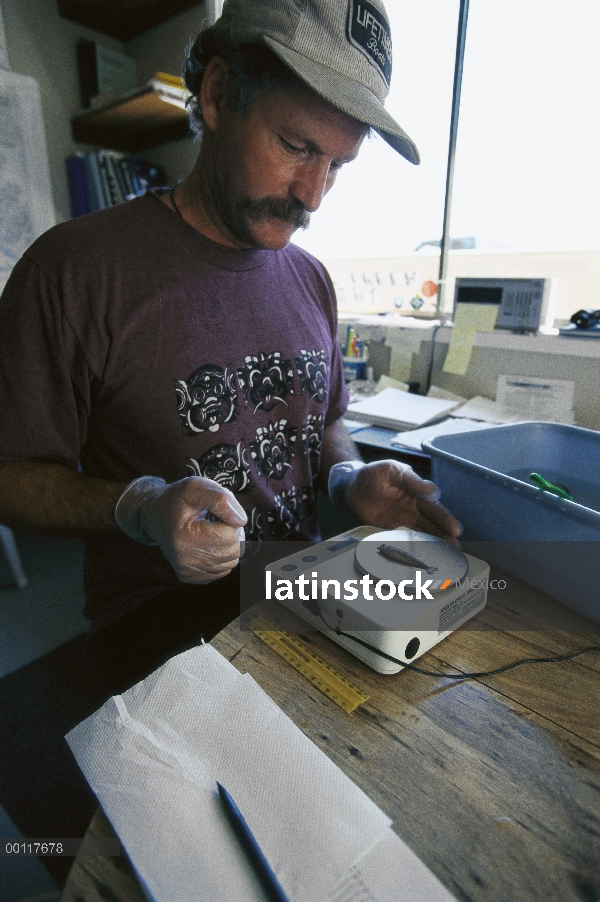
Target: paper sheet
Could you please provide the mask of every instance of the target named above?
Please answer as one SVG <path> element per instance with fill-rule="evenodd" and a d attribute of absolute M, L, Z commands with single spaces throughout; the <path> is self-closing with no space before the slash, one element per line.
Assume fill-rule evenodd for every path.
<path fill-rule="evenodd" d="M 458 403 L 463 403 L 467 401 L 467 398 L 442 388 L 435 385 L 432 385 L 427 393 L 427 396 L 447 400 L 452 400 Z"/>
<path fill-rule="evenodd" d="M 472 304 L 458 303 L 454 320 L 454 326 L 460 328 L 466 328 L 484 332 L 493 330 L 498 316 L 498 309 L 497 305 L 491 304 Z"/>
<path fill-rule="evenodd" d="M 369 852 L 352 867 L 346 876 L 323 902 L 382 902 L 387 899 L 391 902 L 457 902 L 454 898 L 408 847 L 390 829 Z"/>
<path fill-rule="evenodd" d="M 553 408 L 551 404 L 545 409 L 532 402 L 529 408 L 523 405 L 522 409 L 483 397 L 477 396 L 449 412 L 450 417 L 468 418 L 485 422 L 489 424 L 499 424 L 538 420 L 570 424 L 574 423 L 574 415 L 572 410 Z"/>
<path fill-rule="evenodd" d="M 529 419 L 568 423 L 574 423 L 573 406 L 575 381 L 500 374 L 497 381 L 496 401 L 502 406 Z"/>
<path fill-rule="evenodd" d="M 401 447 L 411 448 L 417 450 L 421 450 L 421 445 L 424 440 L 440 435 L 460 433 L 463 432 L 474 431 L 491 426 L 493 424 L 462 418 L 449 418 L 439 423 L 406 432 L 400 432 L 391 439 L 392 444 Z"/>
<path fill-rule="evenodd" d="M 476 396 L 454 410 L 449 412 L 449 416 L 454 417 L 466 418 L 483 421 L 488 424 L 497 424 L 521 422 L 528 419 L 526 416 L 507 409 L 493 400 L 480 396 Z"/>
<path fill-rule="evenodd" d="M 408 391 L 408 383 L 394 379 L 386 375 L 381 375 L 377 383 L 377 393 L 388 387 L 393 387 L 403 391 Z"/>
<path fill-rule="evenodd" d="M 197 902 L 205 899 L 214 902 L 258 902 L 263 899 L 261 887 L 229 825 L 216 791 L 217 778 L 230 791 L 292 902 L 316 902 L 326 897 L 365 853 L 389 830 L 390 820 L 289 720 L 248 674 L 242 675 L 211 646 L 200 646 L 173 659 L 139 685 L 107 702 L 101 709 L 68 734 L 67 739 L 77 761 L 124 844 L 149 893 L 159 902 Z"/>
<path fill-rule="evenodd" d="M 385 344 L 390 347 L 391 351 L 389 371 L 389 376 L 398 381 L 405 381 L 410 380 L 413 360 L 413 355 L 419 351 L 423 336 L 416 329 L 388 328 Z"/>
<path fill-rule="evenodd" d="M 0 233 L 0 292 L 4 286 L 15 263 L 35 238 L 54 224 L 55 218 L 50 181 L 39 88 L 35 79 L 0 68 L 0 209 L 2 213 L 2 229 Z"/>
<path fill-rule="evenodd" d="M 458 375 L 464 375 L 468 368 L 471 357 L 475 336 L 478 331 L 493 331 L 498 314 L 498 309 L 497 305 L 475 304 L 462 304 L 458 303 L 456 308 L 456 312 L 449 346 L 442 371 Z"/>
<path fill-rule="evenodd" d="M 343 422 L 346 427 L 351 435 L 355 432 L 368 427 L 370 424 L 363 422 L 353 420 L 344 418 Z"/>

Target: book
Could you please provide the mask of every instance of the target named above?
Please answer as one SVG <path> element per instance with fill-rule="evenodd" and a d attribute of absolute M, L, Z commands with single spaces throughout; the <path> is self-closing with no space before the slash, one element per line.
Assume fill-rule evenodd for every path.
<path fill-rule="evenodd" d="M 106 161 L 100 150 L 92 153 L 96 158 L 101 185 L 102 194 L 104 201 L 104 208 L 113 205 L 106 167 Z"/>
<path fill-rule="evenodd" d="M 86 183 L 87 187 L 90 212 L 105 208 L 108 204 L 104 196 L 104 192 L 97 159 L 95 153 L 87 153 L 85 158 L 86 174 Z"/>
<path fill-rule="evenodd" d="M 362 401 L 349 405 L 345 414 L 348 418 L 399 431 L 412 429 L 426 425 L 445 416 L 459 405 L 455 401 L 431 398 L 388 387 L 377 394 Z"/>
<path fill-rule="evenodd" d="M 117 177 L 115 164 L 113 155 L 110 151 L 102 150 L 98 152 L 100 160 L 106 174 L 106 178 L 110 201 L 110 205 L 115 205 L 123 202 L 125 198 L 121 190 Z"/>
<path fill-rule="evenodd" d="M 80 153 L 67 157 L 66 161 L 72 216 L 74 218 L 84 215 L 90 211 L 86 181 L 86 175 L 85 156 Z"/>
<path fill-rule="evenodd" d="M 134 89 L 137 83 L 136 64 L 135 59 L 121 52 L 112 50 L 95 41 L 81 38 L 76 45 L 77 66 L 78 70 L 82 108 L 86 109 L 90 107 L 92 98 L 98 94 L 109 93 L 123 93 Z"/>
<path fill-rule="evenodd" d="M 122 201 L 129 199 L 129 193 L 123 171 L 120 165 L 122 154 L 112 151 L 111 156 L 112 168 L 117 181 L 119 193 Z"/>
<path fill-rule="evenodd" d="M 127 155 L 121 154 L 117 160 L 117 169 L 121 173 L 125 187 L 125 199 L 127 200 L 132 199 L 137 196 L 136 191 L 133 184 L 131 159 Z"/>
<path fill-rule="evenodd" d="M 67 174 L 71 199 L 71 208 L 73 217 L 115 205 L 142 195 L 149 189 L 157 187 L 165 187 L 169 184 L 166 171 L 162 166 L 124 153 L 106 149 L 101 149 L 85 154 L 79 153 L 72 155 L 66 159 Z"/>

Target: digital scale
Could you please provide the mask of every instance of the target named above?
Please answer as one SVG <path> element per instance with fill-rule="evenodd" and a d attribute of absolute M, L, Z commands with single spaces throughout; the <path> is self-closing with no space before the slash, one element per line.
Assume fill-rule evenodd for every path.
<path fill-rule="evenodd" d="M 459 550 L 449 542 L 411 529 L 383 530 L 366 526 L 357 528 L 270 564 L 267 569 L 274 598 L 379 673 L 394 674 L 436 645 L 483 608 L 486 603 L 489 572 L 488 564 Z M 284 598 L 285 591 L 275 594 L 279 586 L 293 584 L 293 598 Z M 379 583 L 380 597 L 375 593 L 375 583 Z M 304 585 L 293 582 L 304 576 Z"/>

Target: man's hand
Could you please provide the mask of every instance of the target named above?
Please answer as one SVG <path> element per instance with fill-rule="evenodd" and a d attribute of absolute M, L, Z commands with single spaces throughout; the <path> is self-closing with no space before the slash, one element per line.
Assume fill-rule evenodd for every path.
<path fill-rule="evenodd" d="M 451 540 L 455 539 L 462 533 L 462 526 L 445 507 L 439 503 L 440 491 L 431 481 L 421 479 L 409 466 L 393 460 L 385 460 L 364 465 L 360 469 L 350 470 L 345 474 L 340 498 L 347 507 L 362 523 L 388 529 L 393 529 L 402 526 L 412 528 Z"/>
<path fill-rule="evenodd" d="M 157 544 L 181 581 L 186 583 L 205 584 L 226 576 L 237 564 L 241 553 L 240 546 L 244 536 L 243 527 L 247 519 L 246 514 L 231 492 L 214 481 L 201 477 L 188 477 L 169 485 L 156 477 L 142 477 L 129 485 L 117 503 L 115 515 L 118 524 L 129 536 L 145 544 Z M 218 519 L 207 519 L 207 514 Z"/>

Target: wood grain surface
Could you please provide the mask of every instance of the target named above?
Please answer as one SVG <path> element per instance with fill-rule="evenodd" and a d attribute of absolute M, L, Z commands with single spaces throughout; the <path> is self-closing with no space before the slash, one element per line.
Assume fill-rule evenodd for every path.
<path fill-rule="evenodd" d="M 456 681 L 404 671 L 390 677 L 377 674 L 319 633 L 298 630 L 307 645 L 370 696 L 353 714 L 346 714 L 237 620 L 211 642 L 240 672 L 248 672 L 294 722 L 321 749 L 393 820 L 395 831 L 450 890 L 462 902 L 600 902 L 600 652 L 594 651 L 561 663 L 526 664 L 498 676 Z M 415 663 L 426 670 L 467 672 L 494 669 L 517 660 L 567 654 L 582 647 L 600 645 L 600 628 L 509 576 L 506 591 L 490 591 L 487 607 L 464 628 L 458 630 Z M 116 859 L 76 859 L 61 902 L 138 902 L 143 898 L 125 862 L 115 868 Z M 91 832 L 108 827 L 99 811 L 90 828 Z"/>

